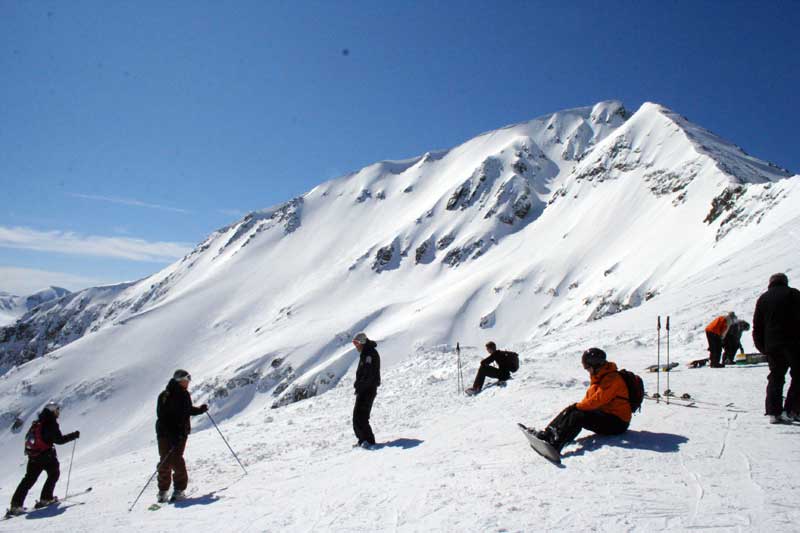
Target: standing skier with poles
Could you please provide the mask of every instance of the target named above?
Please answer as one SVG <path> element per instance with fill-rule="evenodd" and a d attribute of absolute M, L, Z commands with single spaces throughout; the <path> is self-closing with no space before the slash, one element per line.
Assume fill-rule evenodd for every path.
<path fill-rule="evenodd" d="M 56 483 L 60 476 L 60 467 L 54 444 L 61 445 L 80 438 L 79 430 L 63 436 L 57 420 L 60 414 L 60 406 L 54 402 L 50 402 L 45 407 L 31 427 L 26 436 L 25 453 L 28 457 L 28 462 L 25 476 L 19 484 L 12 498 L 10 508 L 6 516 L 15 516 L 25 513 L 23 505 L 28 492 L 36 482 L 43 470 L 48 474 L 41 492 L 40 499 L 34 507 L 39 508 L 58 502 L 58 498 L 53 494 Z"/>
<path fill-rule="evenodd" d="M 168 501 L 168 492 L 171 484 L 174 480 L 174 489 L 170 501 L 179 501 L 185 499 L 185 490 L 188 484 L 188 475 L 183 455 L 189 434 L 191 430 L 190 417 L 208 412 L 208 405 L 193 406 L 188 387 L 192 376 L 185 370 L 177 369 L 163 392 L 158 395 L 156 430 L 160 460 L 158 471 L 158 502 L 163 503 Z"/>
<path fill-rule="evenodd" d="M 355 434 L 358 440 L 356 446 L 368 449 L 375 445 L 375 437 L 369 422 L 373 403 L 377 394 L 377 388 L 381 385 L 380 372 L 380 357 L 376 349 L 377 343 L 369 339 L 364 332 L 358 334 L 353 338 L 352 342 L 359 354 L 359 362 L 356 373 L 356 377 L 354 385 L 356 398 L 353 413 L 353 426 Z"/>

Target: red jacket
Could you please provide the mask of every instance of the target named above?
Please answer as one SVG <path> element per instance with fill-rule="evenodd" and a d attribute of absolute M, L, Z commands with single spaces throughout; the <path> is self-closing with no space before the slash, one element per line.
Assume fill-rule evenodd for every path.
<path fill-rule="evenodd" d="M 632 416 L 627 385 L 622 377 L 617 371 L 617 366 L 612 362 L 607 362 L 592 375 L 590 385 L 583 400 L 576 404 L 577 409 L 584 411 L 597 410 L 614 415 L 626 422 L 630 422 Z"/>

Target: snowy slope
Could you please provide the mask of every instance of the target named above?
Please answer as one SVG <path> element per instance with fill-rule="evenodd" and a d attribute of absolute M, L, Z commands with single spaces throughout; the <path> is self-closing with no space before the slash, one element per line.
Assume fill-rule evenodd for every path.
<path fill-rule="evenodd" d="M 142 527 L 163 531 L 178 510 L 163 511 L 165 519 L 116 513 L 152 465 L 153 401 L 175 368 L 186 367 L 194 374 L 194 400 L 209 402 L 257 474 L 230 487 L 223 498 L 259 504 L 235 512 L 235 502 L 195 507 L 199 527 L 216 528 L 221 508 L 233 513 L 239 530 L 286 530 L 467 529 L 472 522 L 479 529 L 586 529 L 593 518 L 562 512 L 557 499 L 573 495 L 565 486 L 555 491 L 538 477 L 541 464 L 531 460 L 528 470 L 512 467 L 529 454 L 512 425 L 518 418 L 541 424 L 561 406 L 579 399 L 585 378 L 575 362 L 582 349 L 596 343 L 633 368 L 653 363 L 654 316 L 673 314 L 673 353 L 682 360 L 704 356 L 703 326 L 717 311 L 733 309 L 746 318 L 772 270 L 798 272 L 797 246 L 799 177 L 756 159 L 659 105 L 647 103 L 630 116 L 618 102 L 603 102 L 591 107 L 569 110 L 483 134 L 455 148 L 405 161 L 380 163 L 323 184 L 286 204 L 254 213 L 212 235 L 182 260 L 137 283 L 90 289 L 40 307 L 1 333 L 0 428 L 21 416 L 27 423 L 50 397 L 65 403 L 63 428 L 79 427 L 83 433 L 78 456 L 86 466 L 77 483 L 104 484 L 109 513 L 71 508 L 60 526 L 86 525 L 87 530 Z M 646 429 L 688 437 L 665 452 L 640 448 L 659 446 L 660 439 L 645 435 L 619 457 L 605 449 L 575 457 L 587 467 L 568 480 L 599 496 L 605 480 L 589 467 L 593 456 L 606 456 L 622 490 L 656 463 L 681 461 L 717 472 L 704 457 L 729 416 L 674 415 L 658 407 L 637 418 Z M 348 340 L 362 329 L 378 340 L 386 374 L 376 413 L 376 427 L 393 427 L 378 439 L 419 439 L 377 451 L 387 459 L 370 459 L 349 450 L 352 370 L 356 355 Z M 452 356 L 440 347 L 479 346 L 489 339 L 517 346 L 527 363 L 513 384 L 520 390 L 496 390 L 471 403 L 454 395 Z M 737 525 L 706 517 L 701 505 L 685 510 L 712 489 L 680 469 L 668 482 L 691 487 L 673 496 L 677 511 L 640 523 L 621 511 L 637 501 L 631 493 L 597 523 L 602 530 Z M 752 432 L 762 427 L 763 369 L 725 370 L 721 384 L 746 391 L 736 439 L 760 449 Z M 236 476 L 216 435 L 201 421 L 189 453 L 209 492 Z M 767 523 L 771 503 L 736 503 L 744 528 Z M 752 483 L 794 487 L 797 475 L 777 479 L 772 462 L 750 471 Z M 8 457 L 19 455 L 20 435 L 0 431 L 0 446 Z M 694 391 L 709 379 L 704 370 L 679 374 Z M 8 464 L 0 473 L 3 488 L 16 483 L 20 468 Z M 388 495 L 366 505 L 363 497 L 389 478 Z M 493 521 L 500 504 L 519 509 L 508 522 Z M 496 470 L 477 468 L 497 448 Z M 725 468 L 740 468 L 740 456 L 726 457 Z M 100 480 L 103 467 L 118 472 L 114 480 Z M 353 517 L 329 516 L 341 507 L 352 509 Z M 722 512 L 733 496 L 718 490 Z M 300 503 L 294 494 L 298 487 L 311 487 Z M 541 513 L 527 512 L 533 500 Z M 780 450 L 790 437 L 778 437 Z"/>

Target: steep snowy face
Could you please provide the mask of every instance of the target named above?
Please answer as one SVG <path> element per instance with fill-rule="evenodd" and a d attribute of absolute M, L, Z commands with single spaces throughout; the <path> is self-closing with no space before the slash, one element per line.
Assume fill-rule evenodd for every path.
<path fill-rule="evenodd" d="M 797 226 L 798 177 L 784 178 L 781 170 L 754 159 L 660 106 L 647 103 L 630 116 L 619 102 L 603 102 L 594 106 L 564 111 L 480 135 L 455 148 L 403 161 L 384 161 L 321 185 L 279 206 L 255 212 L 211 235 L 190 254 L 158 273 L 135 283 L 89 289 L 37 307 L 12 327 L 0 330 L 0 420 L 29 417 L 50 398 L 71 402 L 86 415 L 112 417 L 122 409 L 131 415 L 113 426 L 102 445 L 140 434 L 143 443 L 152 428 L 152 410 L 141 399 L 155 396 L 176 367 L 191 369 L 196 400 L 210 402 L 221 416 L 233 416 L 243 410 L 282 405 L 327 391 L 338 383 L 358 358 L 349 341 L 360 330 L 376 339 L 386 368 L 403 360 L 417 347 L 461 343 L 481 344 L 492 337 L 504 344 L 542 338 L 633 308 L 691 282 L 698 271 L 712 271 L 757 242 L 769 242 L 777 232 Z"/>

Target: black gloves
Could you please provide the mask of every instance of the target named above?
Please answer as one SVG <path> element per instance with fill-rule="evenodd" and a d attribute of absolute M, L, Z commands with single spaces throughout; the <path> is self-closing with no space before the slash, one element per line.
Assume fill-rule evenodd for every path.
<path fill-rule="evenodd" d="M 202 404 L 199 408 L 201 412 L 202 413 L 206 413 L 208 410 L 208 405 L 206 404 Z"/>
<path fill-rule="evenodd" d="M 80 432 L 78 431 L 74 431 L 68 436 L 70 436 L 70 440 L 74 440 L 79 438 L 80 436 Z"/>

